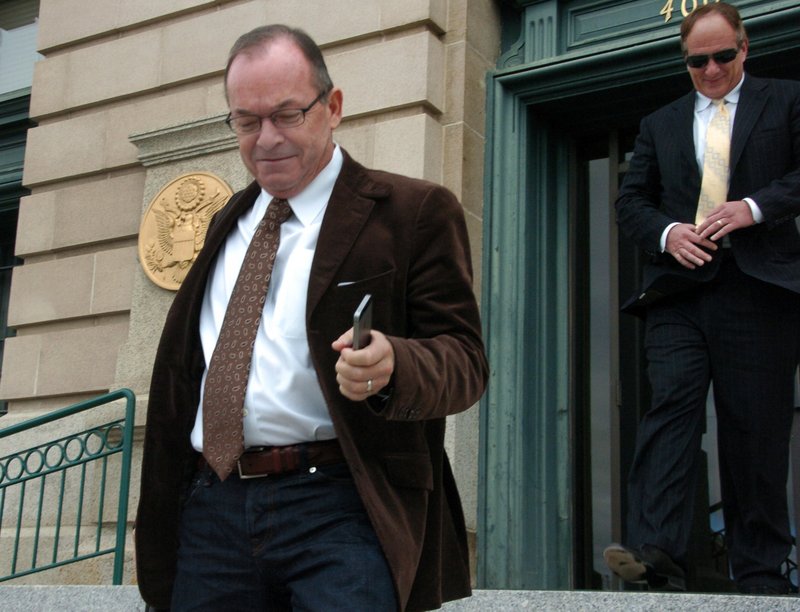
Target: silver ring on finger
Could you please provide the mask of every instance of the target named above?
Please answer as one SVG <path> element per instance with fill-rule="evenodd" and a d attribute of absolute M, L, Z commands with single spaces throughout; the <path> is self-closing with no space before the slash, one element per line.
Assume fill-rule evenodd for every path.
<path fill-rule="evenodd" d="M 367 393 L 371 393 L 373 389 L 373 380 L 369 378 L 366 384 L 366 389 Z"/>

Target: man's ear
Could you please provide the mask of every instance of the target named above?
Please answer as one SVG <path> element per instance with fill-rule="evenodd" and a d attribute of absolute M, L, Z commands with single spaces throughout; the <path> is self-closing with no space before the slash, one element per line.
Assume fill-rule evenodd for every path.
<path fill-rule="evenodd" d="M 331 129 L 335 129 L 341 122 L 343 110 L 343 94 L 341 89 L 334 87 L 327 96 L 327 101 L 326 106 L 330 114 L 330 125 Z"/>

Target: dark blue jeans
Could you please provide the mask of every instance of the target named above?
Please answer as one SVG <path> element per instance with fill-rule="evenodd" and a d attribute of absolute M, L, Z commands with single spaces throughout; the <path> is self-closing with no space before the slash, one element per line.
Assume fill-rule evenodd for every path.
<path fill-rule="evenodd" d="M 181 521 L 177 576 L 173 592 L 172 611 L 199 611 L 212 612 L 297 610 L 310 611 L 358 610 L 395 611 L 397 602 L 388 565 L 346 465 L 320 466 L 313 471 L 244 481 L 234 474 L 223 482 L 208 468 L 197 473 L 188 493 Z"/>

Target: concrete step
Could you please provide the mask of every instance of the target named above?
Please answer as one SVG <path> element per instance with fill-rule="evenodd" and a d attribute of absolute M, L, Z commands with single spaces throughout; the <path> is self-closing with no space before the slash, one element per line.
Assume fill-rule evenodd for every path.
<path fill-rule="evenodd" d="M 702 612 L 767 612 L 800 611 L 800 599 L 793 597 L 746 596 L 734 594 L 657 593 L 604 591 L 512 591 L 487 590 L 474 592 L 472 598 L 446 603 L 442 609 L 448 612 L 508 612 L 521 610 L 543 612 L 663 612 L 683 611 Z"/>
<path fill-rule="evenodd" d="M 471 598 L 445 604 L 443 610 L 450 612 L 508 612 L 520 610 L 555 612 L 599 611 L 652 612 L 687 611 L 700 612 L 729 612 L 800 611 L 800 599 L 793 597 L 769 597 L 759 596 L 684 594 L 592 591 L 512 591 L 478 590 Z M 6 612 L 143 612 L 145 607 L 136 586 L 0 586 L 0 609 Z"/>

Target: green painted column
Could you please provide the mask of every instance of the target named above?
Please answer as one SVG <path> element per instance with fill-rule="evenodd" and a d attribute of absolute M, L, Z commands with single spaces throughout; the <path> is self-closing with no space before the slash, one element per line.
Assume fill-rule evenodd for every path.
<path fill-rule="evenodd" d="M 492 248 L 484 267 L 483 310 L 492 375 L 481 412 L 481 484 L 478 539 L 479 585 L 483 588 L 566 588 L 570 585 L 571 555 L 570 479 L 568 393 L 568 262 L 566 179 L 566 155 L 554 134 L 529 114 L 525 101 L 511 90 L 512 84 L 500 79 L 491 80 L 494 124 L 489 169 L 491 176 L 484 243 Z"/>

